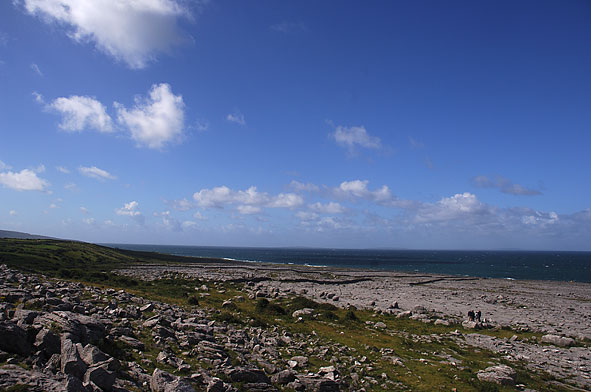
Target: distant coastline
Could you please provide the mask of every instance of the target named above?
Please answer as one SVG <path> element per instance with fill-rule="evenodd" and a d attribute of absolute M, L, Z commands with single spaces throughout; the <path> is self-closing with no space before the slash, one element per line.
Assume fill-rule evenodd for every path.
<path fill-rule="evenodd" d="M 390 249 L 338 249 L 292 248 L 224 247 L 151 245 L 131 244 L 117 244 L 110 243 L 101 245 L 124 249 L 155 252 L 180 256 L 207 257 L 236 261 L 317 266 L 374 270 L 430 273 L 505 279 L 591 282 L 591 252 L 577 251 L 515 251 L 509 250 L 487 251 L 429 250 Z"/>

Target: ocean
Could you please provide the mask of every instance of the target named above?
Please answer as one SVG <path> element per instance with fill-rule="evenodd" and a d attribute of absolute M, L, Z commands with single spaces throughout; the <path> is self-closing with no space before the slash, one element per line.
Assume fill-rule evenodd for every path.
<path fill-rule="evenodd" d="M 539 251 L 466 251 L 444 250 L 401 250 L 277 248 L 236 247 L 177 246 L 122 244 L 103 244 L 112 247 L 133 250 L 156 252 L 175 255 L 220 258 L 251 262 L 261 262 L 302 265 L 369 269 L 376 270 L 403 271 L 512 279 L 571 281 L 591 283 L 591 252 Z"/>

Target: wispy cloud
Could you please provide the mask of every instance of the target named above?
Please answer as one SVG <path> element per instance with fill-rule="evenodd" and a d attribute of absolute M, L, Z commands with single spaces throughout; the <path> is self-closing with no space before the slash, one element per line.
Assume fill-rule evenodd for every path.
<path fill-rule="evenodd" d="M 308 25 L 303 22 L 298 22 L 282 21 L 284 22 L 277 23 L 270 26 L 270 29 L 273 31 L 286 34 L 300 33 L 309 31 Z"/>
<path fill-rule="evenodd" d="M 525 196 L 530 196 L 541 195 L 542 193 L 540 190 L 532 189 L 516 183 L 514 183 L 510 180 L 501 176 L 497 176 L 493 179 L 486 176 L 481 175 L 473 178 L 472 182 L 476 187 L 485 188 L 495 188 L 499 189 L 502 193 Z"/>
<path fill-rule="evenodd" d="M 226 120 L 235 123 L 239 125 L 244 126 L 246 125 L 245 117 L 244 116 L 241 112 L 238 111 L 234 111 L 236 112 L 231 113 L 226 116 Z"/>
<path fill-rule="evenodd" d="M 409 141 L 409 142 L 412 148 L 419 149 L 424 147 L 424 144 L 420 141 L 410 136 L 408 137 Z"/>
<path fill-rule="evenodd" d="M 30 68 L 39 76 L 44 76 L 38 65 L 35 63 L 31 63 Z"/>
<path fill-rule="evenodd" d="M 353 126 L 351 127 L 337 126 L 334 132 L 329 134 L 330 137 L 334 139 L 339 146 L 347 148 L 351 153 L 355 152 L 356 148 L 381 149 L 382 145 L 380 138 L 370 135 L 367 131 L 364 126 Z"/>
<path fill-rule="evenodd" d="M 302 183 L 295 180 L 292 180 L 288 186 L 288 188 L 289 188 L 296 192 L 300 192 L 304 191 L 311 192 L 317 192 L 321 189 L 318 185 L 311 183 Z"/>
<path fill-rule="evenodd" d="M 77 169 L 83 175 L 92 178 L 102 180 L 113 180 L 117 178 L 107 171 L 96 167 L 97 166 L 93 166 L 87 167 L 82 166 Z"/>

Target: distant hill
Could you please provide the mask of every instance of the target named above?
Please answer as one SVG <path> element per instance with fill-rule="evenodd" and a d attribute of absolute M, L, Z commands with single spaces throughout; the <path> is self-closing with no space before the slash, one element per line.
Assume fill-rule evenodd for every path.
<path fill-rule="evenodd" d="M 4 238 L 25 239 L 54 239 L 51 237 L 43 236 L 39 235 L 35 235 L 27 233 L 12 231 L 10 231 L 0 230 L 0 238 Z"/>

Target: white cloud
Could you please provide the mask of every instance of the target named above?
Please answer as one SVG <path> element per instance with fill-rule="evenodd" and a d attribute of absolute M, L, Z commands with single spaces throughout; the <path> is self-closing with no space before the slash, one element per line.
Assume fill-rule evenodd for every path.
<path fill-rule="evenodd" d="M 197 204 L 202 207 L 215 207 L 222 208 L 224 204 L 233 202 L 233 197 L 232 192 L 229 188 L 225 186 L 215 187 L 211 189 L 203 189 L 198 192 L 194 193 L 193 197 Z"/>
<path fill-rule="evenodd" d="M 53 203 L 52 202 L 49 206 L 50 209 L 54 209 L 59 208 L 57 204 Z"/>
<path fill-rule="evenodd" d="M 18 214 L 16 210 L 10 210 L 9 213 L 10 216 L 17 216 Z"/>
<path fill-rule="evenodd" d="M 35 171 L 29 169 L 25 169 L 18 172 L 13 172 L 11 171 L 0 173 L 0 183 L 5 187 L 19 191 L 30 191 L 34 190 L 39 191 L 44 191 L 49 186 L 49 182 L 37 176 Z"/>
<path fill-rule="evenodd" d="M 238 205 L 237 208 L 238 212 L 242 214 L 248 215 L 249 214 L 258 214 L 262 212 L 262 208 L 250 205 Z"/>
<path fill-rule="evenodd" d="M 268 207 L 277 208 L 294 208 L 300 206 L 304 203 L 303 198 L 299 195 L 292 193 L 286 193 L 288 194 L 281 193 L 274 198 L 269 202 Z"/>
<path fill-rule="evenodd" d="M 229 114 L 228 114 L 226 118 L 228 121 L 236 123 L 242 126 L 244 126 L 246 125 L 245 118 L 243 114 L 237 111 L 236 112 Z"/>
<path fill-rule="evenodd" d="M 82 206 L 79 208 L 82 213 L 85 214 L 89 214 L 89 210 L 86 207 Z"/>
<path fill-rule="evenodd" d="M 326 204 L 323 204 L 319 202 L 312 204 L 308 206 L 310 210 L 320 213 L 329 214 L 337 214 L 342 213 L 346 210 L 345 209 L 341 204 L 334 202 L 330 202 Z"/>
<path fill-rule="evenodd" d="M 388 187 L 384 185 L 377 190 L 371 191 L 367 188 L 368 180 L 354 180 L 352 181 L 344 181 L 336 188 L 332 190 L 334 194 L 339 197 L 351 199 L 357 198 L 370 200 L 378 202 L 386 202 L 392 200 L 392 195 Z"/>
<path fill-rule="evenodd" d="M 56 170 L 64 174 L 70 174 L 70 170 L 67 168 L 63 166 L 58 166 L 57 165 Z"/>
<path fill-rule="evenodd" d="M 48 105 L 48 108 L 59 112 L 62 116 L 62 120 L 58 127 L 66 131 L 82 131 L 86 129 L 94 129 L 100 132 L 113 132 L 112 118 L 106 112 L 105 106 L 100 102 L 93 98 L 86 96 L 70 96 L 69 98 L 61 97 L 56 99 Z"/>
<path fill-rule="evenodd" d="M 542 226 L 555 224 L 560 220 L 557 213 L 552 211 L 547 213 L 538 211 L 536 211 L 530 214 L 523 215 L 521 219 L 523 224 L 528 225 L 538 225 Z"/>
<path fill-rule="evenodd" d="M 137 210 L 139 203 L 136 201 L 132 201 L 128 203 L 125 203 L 123 207 L 115 210 L 115 214 L 122 216 L 128 216 L 135 220 L 139 224 L 143 226 L 145 219 L 141 212 Z"/>
<path fill-rule="evenodd" d="M 334 133 L 329 134 L 336 142 L 338 145 L 348 148 L 352 153 L 356 147 L 362 147 L 370 149 L 380 149 L 382 146 L 381 141 L 378 137 L 370 136 L 364 126 L 355 126 L 351 127 L 337 126 Z"/>
<path fill-rule="evenodd" d="M 39 67 L 36 63 L 31 63 L 30 67 L 37 75 L 42 76 L 43 76 L 43 74 Z"/>
<path fill-rule="evenodd" d="M 157 213 L 154 215 L 158 215 L 162 217 L 162 221 L 165 227 L 173 231 L 178 232 L 182 231 L 182 226 L 181 224 L 176 218 L 172 217 L 170 211 L 165 211 L 159 214 Z"/>
<path fill-rule="evenodd" d="M 274 196 L 264 192 L 258 192 L 256 187 L 251 187 L 245 190 L 241 190 L 235 191 L 225 186 L 221 186 L 210 189 L 204 189 L 194 193 L 193 197 L 196 203 L 199 207 L 212 208 L 210 207 L 223 208 L 227 205 L 238 204 L 237 210 L 242 213 L 251 213 L 261 212 L 263 207 L 274 208 L 293 208 L 303 204 L 303 198 L 297 194 L 291 193 L 281 193 Z M 246 208 L 247 206 L 259 208 L 257 210 L 250 208 Z"/>
<path fill-rule="evenodd" d="M 86 218 L 82 220 L 82 222 L 88 225 L 94 225 L 96 224 L 96 220 L 93 218 Z"/>
<path fill-rule="evenodd" d="M 124 207 L 120 208 L 115 211 L 117 215 L 128 216 L 138 216 L 142 213 L 136 210 L 137 206 L 140 204 L 136 201 L 132 201 L 124 204 Z"/>
<path fill-rule="evenodd" d="M 184 126 L 184 105 L 182 95 L 174 95 L 169 84 L 163 83 L 158 85 L 153 85 L 149 93 L 149 97 L 144 99 L 136 98 L 135 104 L 134 108 L 128 110 L 120 104 L 115 103 L 118 114 L 118 121 L 129 129 L 132 138 L 140 145 L 155 149 L 159 149 L 163 148 L 165 144 L 178 140 L 182 137 Z"/>
<path fill-rule="evenodd" d="M 423 203 L 416 212 L 414 219 L 415 222 L 423 223 L 428 222 L 441 222 L 446 221 L 461 220 L 465 221 L 476 216 L 486 215 L 491 213 L 490 207 L 485 204 L 480 202 L 475 195 L 468 192 L 464 192 L 450 197 L 444 198 L 435 203 Z"/>
<path fill-rule="evenodd" d="M 85 167 L 82 166 L 78 168 L 78 170 L 81 174 L 88 177 L 97 179 L 102 180 L 113 180 L 117 178 L 105 170 L 95 167 L 97 166 Z"/>
<path fill-rule="evenodd" d="M 130 1 L 112 0 L 95 0 L 91 1 L 69 0 L 20 0 L 28 13 L 39 16 L 47 23 L 56 23 L 66 27 L 68 36 L 79 43 L 92 42 L 101 51 L 119 61 L 123 61 L 132 69 L 145 68 L 149 62 L 154 60 L 157 53 L 166 52 L 183 41 L 181 32 L 177 25 L 178 19 L 191 17 L 189 10 L 182 6 L 183 2 L 175 0 L 134 0 Z"/>
<path fill-rule="evenodd" d="M 195 208 L 194 207 L 193 203 L 185 198 L 177 200 L 166 202 L 168 204 L 174 209 L 178 211 L 187 211 L 193 208 Z"/>
<path fill-rule="evenodd" d="M 7 170 L 11 169 L 11 167 L 3 162 L 4 161 L 0 161 L 0 170 Z"/>

